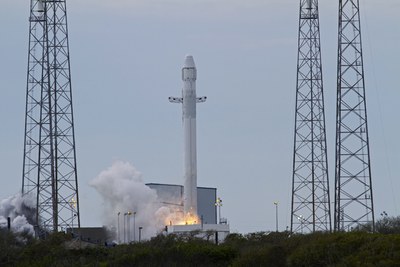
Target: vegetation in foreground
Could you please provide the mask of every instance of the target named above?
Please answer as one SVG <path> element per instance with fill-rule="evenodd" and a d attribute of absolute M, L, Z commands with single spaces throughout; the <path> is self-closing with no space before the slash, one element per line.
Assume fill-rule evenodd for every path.
<path fill-rule="evenodd" d="M 231 234 L 222 245 L 216 245 L 206 241 L 193 238 L 185 238 L 174 236 L 157 236 L 149 241 L 128 245 L 121 245 L 113 247 L 72 248 L 66 244 L 74 243 L 70 236 L 60 233 L 52 235 L 45 240 L 36 240 L 28 236 L 13 234 L 5 230 L 0 230 L 0 266 L 144 266 L 294 266 L 298 267 L 305 266 L 309 267 L 316 266 L 400 266 L 400 232 L 397 224 L 386 218 L 385 225 L 380 220 L 377 224 L 378 233 L 373 234 L 360 231 L 356 231 L 348 233 L 319 233 L 304 235 L 291 235 L 287 232 L 278 233 L 274 232 L 268 233 L 262 232 L 245 235 Z"/>

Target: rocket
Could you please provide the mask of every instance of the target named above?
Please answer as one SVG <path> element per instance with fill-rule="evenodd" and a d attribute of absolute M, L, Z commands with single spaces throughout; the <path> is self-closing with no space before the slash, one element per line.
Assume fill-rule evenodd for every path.
<path fill-rule="evenodd" d="M 169 101 L 173 103 L 182 103 L 182 117 L 184 136 L 184 193 L 183 204 L 185 217 L 198 218 L 197 209 L 197 162 L 196 139 L 196 103 L 206 102 L 207 97 L 196 97 L 196 87 L 197 71 L 193 57 L 191 55 L 187 55 L 182 70 L 182 78 L 183 82 L 182 97 L 169 97 Z"/>

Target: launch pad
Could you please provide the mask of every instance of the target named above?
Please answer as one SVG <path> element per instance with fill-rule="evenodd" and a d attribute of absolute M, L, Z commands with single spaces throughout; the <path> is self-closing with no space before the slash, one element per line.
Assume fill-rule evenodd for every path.
<path fill-rule="evenodd" d="M 188 237 L 193 237 L 211 241 L 215 240 L 216 245 L 223 242 L 230 232 L 229 224 L 192 224 L 190 225 L 171 225 L 166 227 L 167 234 L 174 234 L 179 236 Z"/>
<path fill-rule="evenodd" d="M 197 187 L 197 199 L 198 213 L 199 217 L 193 221 L 187 220 L 188 221 L 183 220 L 179 223 L 176 221 L 171 220 L 166 227 L 167 234 L 174 234 L 179 236 L 200 238 L 206 240 L 215 241 L 215 243 L 223 242 L 230 231 L 226 218 L 219 218 L 219 224 L 217 224 L 218 219 L 216 202 L 217 196 L 217 188 L 203 187 Z M 150 183 L 146 185 L 157 192 L 158 199 L 162 205 L 174 209 L 177 214 L 183 214 L 183 202 L 184 188 L 182 185 L 162 184 Z"/>

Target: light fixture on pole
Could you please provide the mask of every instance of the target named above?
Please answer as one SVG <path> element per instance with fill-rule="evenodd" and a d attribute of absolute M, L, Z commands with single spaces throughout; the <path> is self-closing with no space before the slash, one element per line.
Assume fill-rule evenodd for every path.
<path fill-rule="evenodd" d="M 132 215 L 132 212 L 128 211 L 127 214 L 128 218 L 127 216 L 127 229 L 128 227 L 127 236 L 127 241 L 129 244 L 131 239 L 130 232 L 130 215 Z"/>
<path fill-rule="evenodd" d="M 296 218 L 300 221 L 301 227 L 301 234 L 303 234 L 303 229 L 304 219 L 302 215 L 301 215 Z"/>
<path fill-rule="evenodd" d="M 119 217 L 121 212 L 118 212 L 117 215 L 117 239 L 119 244 L 121 242 L 120 237 L 120 221 Z"/>
<path fill-rule="evenodd" d="M 215 203 L 215 206 L 218 207 L 219 217 L 219 224 L 221 224 L 221 211 L 222 203 L 222 199 L 218 197 Z"/>
<path fill-rule="evenodd" d="M 133 223 L 134 237 L 134 242 L 136 242 L 136 226 L 135 221 L 136 213 L 138 212 L 134 211 L 133 214 Z"/>
<path fill-rule="evenodd" d="M 276 200 L 274 203 L 275 207 L 275 211 L 276 215 L 275 213 L 276 217 L 275 215 L 276 219 L 276 232 L 280 231 L 278 229 L 278 204 L 279 204 Z"/>
<path fill-rule="evenodd" d="M 141 241 L 141 232 L 143 228 L 144 227 L 139 227 L 139 244 Z"/>
<path fill-rule="evenodd" d="M 126 211 L 124 214 L 124 243 L 126 243 L 126 217 L 128 214 Z"/>
<path fill-rule="evenodd" d="M 71 218 L 71 233 L 74 234 L 74 217 L 76 216 L 75 212 L 77 205 L 77 201 L 73 198 L 72 198 L 69 203 L 71 208 L 72 215 Z"/>

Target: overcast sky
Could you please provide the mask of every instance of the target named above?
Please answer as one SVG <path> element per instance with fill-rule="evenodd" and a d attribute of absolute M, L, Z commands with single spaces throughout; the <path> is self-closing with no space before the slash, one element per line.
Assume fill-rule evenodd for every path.
<path fill-rule="evenodd" d="M 82 0 L 67 0 L 70 38 L 71 62 L 82 226 L 100 226 L 102 222 L 100 209 L 103 204 L 95 190 L 87 184 L 116 160 L 130 161 L 142 174 L 144 182 L 182 184 L 183 152 L 182 142 L 181 106 L 168 103 L 168 96 L 179 96 L 182 88 L 181 69 L 185 55 L 193 54 L 198 70 L 197 95 L 209 97 L 207 102 L 198 106 L 198 186 L 218 187 L 218 195 L 223 199 L 222 216 L 227 217 L 234 232 L 275 230 L 275 213 L 273 201 L 279 201 L 279 226 L 282 231 L 290 224 L 290 203 L 292 168 L 298 21 L 299 0 Z M 400 51 L 400 0 L 361 0 L 362 23 L 374 196 L 376 218 L 384 210 L 390 215 L 399 215 L 400 185 L 398 166 L 400 162 L 399 121 L 400 77 L 399 73 Z M 1 123 L 0 140 L 0 198 L 4 198 L 19 191 L 21 187 L 28 39 L 29 0 L 2 1 L 0 12 L 0 86 L 1 92 L 0 119 Z M 326 0 L 320 2 L 321 35 L 325 93 L 331 193 L 333 200 L 337 37 L 338 1 Z"/>

